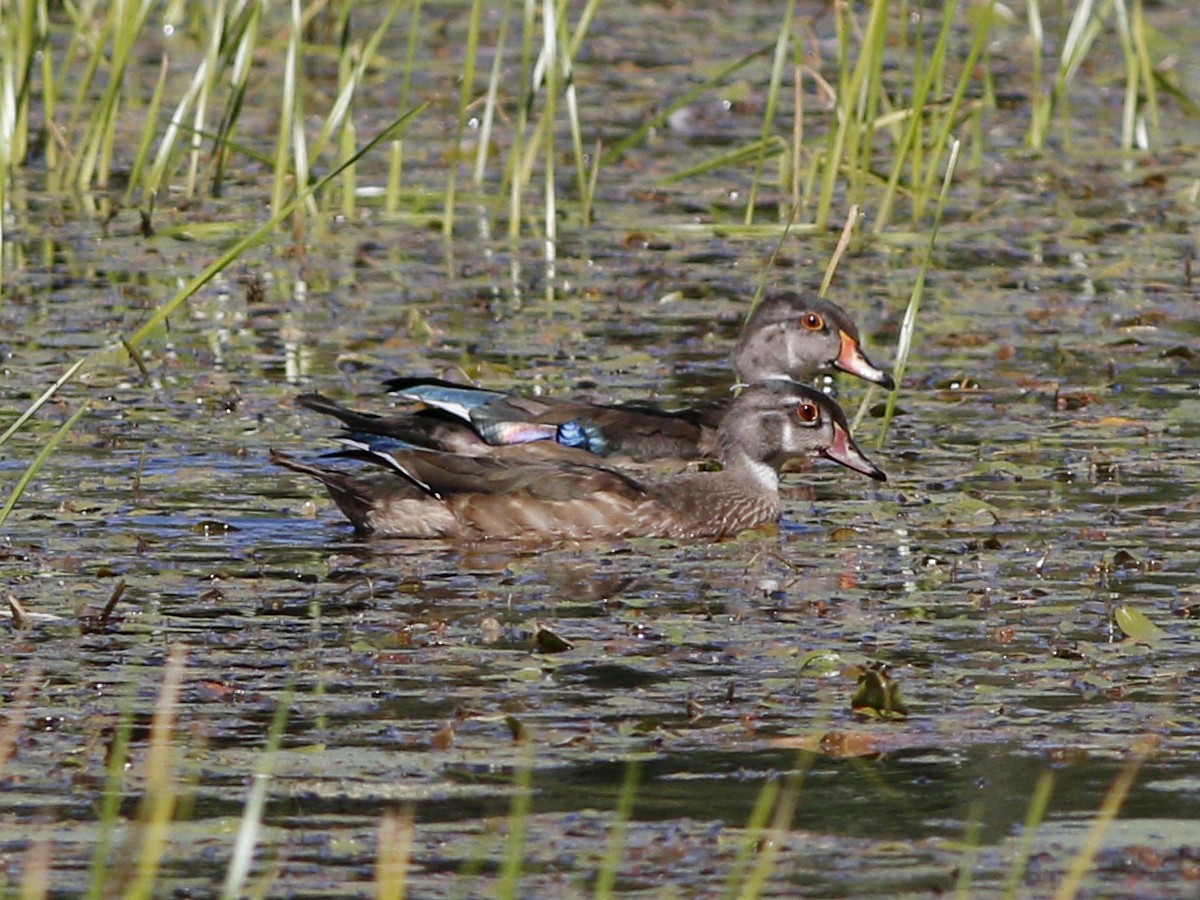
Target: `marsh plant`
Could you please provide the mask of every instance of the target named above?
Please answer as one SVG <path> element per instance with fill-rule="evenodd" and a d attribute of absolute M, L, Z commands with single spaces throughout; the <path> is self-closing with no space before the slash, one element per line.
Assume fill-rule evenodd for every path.
<path fill-rule="evenodd" d="M 796 231 L 822 232 L 860 210 L 871 225 L 846 240 L 871 241 L 919 231 L 923 278 L 943 210 L 957 183 L 977 176 L 1000 79 L 1025 91 L 1018 142 L 1029 152 L 1071 152 L 1073 89 L 1091 74 L 1084 64 L 1099 45 L 1120 46 L 1123 117 L 1112 143 L 1128 151 L 1158 147 L 1161 91 L 1193 109 L 1169 70 L 1157 66 L 1142 0 L 1081 0 L 1072 4 L 893 0 L 811 5 L 788 0 L 780 8 L 777 32 L 752 51 L 692 72 L 691 86 L 659 100 L 618 136 L 587 117 L 604 107 L 588 52 L 609 7 L 595 0 L 573 4 L 470 0 L 435 10 L 418 0 L 340 4 L 222 0 L 204 2 L 0 0 L 0 283 L 8 299 L 10 270 L 23 264 L 11 235 L 23 227 L 28 193 L 41 194 L 68 216 L 105 223 L 134 208 L 146 238 L 174 229 L 222 229 L 221 252 L 102 351 L 61 362 L 61 372 L 0 434 L 3 446 L 84 373 L 135 368 L 150 374 L 170 317 L 255 247 L 299 247 L 318 238 L 331 219 L 370 215 L 438 228 L 447 240 L 536 238 L 549 268 L 566 230 L 581 235 L 598 212 L 600 188 L 678 112 L 742 79 L 763 97 L 757 133 L 700 160 L 662 168 L 660 184 L 701 192 L 715 173 L 737 171 L 748 186 L 735 211 L 718 210 L 704 227 L 714 234 L 743 230 L 777 241 Z M 175 649 L 163 670 L 158 700 L 140 732 L 133 700 L 116 712 L 107 743 L 107 781 L 94 795 L 98 817 L 88 896 L 160 896 L 171 887 L 163 862 L 185 822 L 188 781 L 176 708 L 186 671 L 184 650 Z M 263 820 L 276 753 L 287 736 L 288 694 L 280 695 L 233 834 L 216 836 L 225 897 L 266 894 L 273 872 Z M 803 787 L 804 757 L 793 772 L 764 786 L 728 873 L 727 896 L 761 896 Z M 416 825 L 412 809 L 381 813 L 374 869 L 378 896 L 403 896 Z M 532 766 L 514 769 L 508 843 L 497 874 L 498 896 L 520 896 Z M 1 529 L 35 475 L 90 407 L 86 388 L 70 396 L 0 507 Z M 629 764 L 593 888 L 598 898 L 613 894 L 637 790 L 638 766 Z M 27 842 L 15 882 L 22 896 L 41 897 L 57 889 L 54 827 Z M 40 682 L 28 671 L 4 699 L 0 773 L 27 731 Z M 236 190 L 259 198 L 255 213 L 209 223 L 186 221 L 186 199 L 223 197 Z M 423 72 L 438 34 L 448 35 L 458 74 L 453 85 L 431 83 Z M 897 377 L 909 359 L 923 284 L 917 278 L 903 323 Z M 1097 820 L 1112 819 L 1142 756 L 1135 755 Z M 1087 845 L 1064 895 L 1076 890 L 1095 847 Z M 1048 781 L 1031 803 L 1030 834 L 1045 807 Z M 442 162 L 419 170 L 406 163 L 417 150 Z M 886 441 L 894 395 L 879 440 Z M 1014 893 L 1024 859 L 1014 861 Z"/>
<path fill-rule="evenodd" d="M 905 200 L 913 226 L 922 223 L 951 162 L 951 140 L 966 141 L 963 158 L 977 156 L 984 135 L 979 123 L 995 101 L 988 45 L 996 31 L 1018 28 L 1013 12 L 991 0 L 961 5 L 947 0 L 938 8 L 888 0 L 833 6 L 836 58 L 822 59 L 813 19 L 797 16 L 795 0 L 784 5 L 774 41 L 707 74 L 610 147 L 590 144 L 579 98 L 589 82 L 577 66 L 601 4 L 590 0 L 574 12 L 564 4 L 504 1 L 497 24 L 485 35 L 479 0 L 462 5 L 461 71 L 456 105 L 448 109 L 437 90 L 414 99 L 428 13 L 420 2 L 266 5 L 248 0 L 202 4 L 120 2 L 59 8 L 45 0 L 28 0 L 0 6 L 0 233 L 20 216 L 6 194 L 16 178 L 86 215 L 107 220 L 132 203 L 140 210 L 145 234 L 155 233 L 155 207 L 203 193 L 221 195 L 234 169 L 267 177 L 271 215 L 265 222 L 186 223 L 184 229 L 214 228 L 241 234 L 228 251 L 162 303 L 131 336 L 116 336 L 112 351 L 64 363 L 64 372 L 0 437 L 0 446 L 80 372 L 102 365 L 126 365 L 174 311 L 253 247 L 278 238 L 285 224 L 298 243 L 331 215 L 353 216 L 361 194 L 379 198 L 384 211 L 422 215 L 428 184 L 404 189 L 404 137 L 434 116 L 452 117 L 439 222 L 448 239 L 459 221 L 478 222 L 484 235 L 502 221 L 511 240 L 529 228 L 542 240 L 548 266 L 553 263 L 560 219 L 586 228 L 603 168 L 637 146 L 675 112 L 769 58 L 760 137 L 665 177 L 666 182 L 699 182 L 715 171 L 744 166 L 753 174 L 741 224 L 769 235 L 827 227 L 839 208 L 867 211 L 876 236 L 889 228 L 898 200 Z M 1158 88 L 1167 76 L 1154 70 L 1142 0 L 1080 1 L 1050 29 L 1039 2 L 1027 4 L 1028 37 L 1020 46 L 1031 101 L 1026 141 L 1035 150 L 1046 146 L 1057 114 L 1064 146 L 1070 146 L 1070 90 L 1090 50 L 1104 37 L 1120 40 L 1126 85 L 1121 147 L 1151 147 L 1158 141 Z M 361 93 L 381 81 L 401 86 L 392 118 L 370 133 L 355 121 Z M 0 524 L 57 440 L 85 410 L 85 399 L 10 494 Z M 575 188 L 568 206 L 560 201 L 559 140 L 569 144 Z M 764 220 L 759 195 L 768 189 L 781 200 L 775 222 Z M 361 181 L 366 161 L 382 176 L 374 186 Z M 470 163 L 471 194 L 460 191 L 460 169 Z M 475 135 L 473 154 L 465 152 L 468 124 Z M 310 75 L 330 61 L 330 77 Z M 891 65 L 897 47 L 907 65 Z M 810 84 L 821 103 L 805 101 Z"/>

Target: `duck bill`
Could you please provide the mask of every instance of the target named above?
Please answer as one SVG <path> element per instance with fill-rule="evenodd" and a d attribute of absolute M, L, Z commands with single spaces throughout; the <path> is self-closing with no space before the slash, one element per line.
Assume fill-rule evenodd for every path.
<path fill-rule="evenodd" d="M 827 458 L 878 481 L 887 481 L 886 474 L 860 450 L 851 437 L 848 431 L 839 424 L 834 425 L 834 438 L 830 446 L 821 454 Z"/>
<path fill-rule="evenodd" d="M 873 383 L 881 385 L 890 391 L 894 388 L 894 382 L 890 374 L 874 366 L 864 354 L 857 340 L 845 331 L 840 331 L 841 345 L 839 355 L 834 361 L 834 365 L 839 369 Z"/>

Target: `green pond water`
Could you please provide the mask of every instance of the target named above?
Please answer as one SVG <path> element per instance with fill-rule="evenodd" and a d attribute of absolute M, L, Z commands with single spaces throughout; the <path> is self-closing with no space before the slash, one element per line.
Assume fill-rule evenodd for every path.
<path fill-rule="evenodd" d="M 727 167 L 673 183 L 662 179 L 760 134 L 770 55 L 600 171 L 591 227 L 567 199 L 553 269 L 533 236 L 513 244 L 488 234 L 468 186 L 449 242 L 437 226 L 457 97 L 466 11 L 450 5 L 426 11 L 412 100 L 431 104 L 406 132 L 405 211 L 388 215 L 370 190 L 386 180 L 385 152 L 361 161 L 356 214 L 314 217 L 299 244 L 284 230 L 208 285 L 141 352 L 147 369 L 101 365 L 70 384 L 0 451 L 6 490 L 79 403 L 91 405 L 4 524 L 0 554 L 6 591 L 36 617 L 27 630 L 0 619 L 0 694 L 10 755 L 0 771 L 0 883 L 14 896 L 36 850 L 48 844 L 50 894 L 79 895 L 99 839 L 109 751 L 124 716 L 133 722 L 112 852 L 114 870 L 139 852 L 138 803 L 148 787 L 149 725 L 172 647 L 186 652 L 172 759 L 180 797 L 154 896 L 211 896 L 218 890 L 278 705 L 287 704 L 286 732 L 273 758 L 251 883 L 266 896 L 372 896 L 380 818 L 394 810 L 413 817 L 410 896 L 494 896 L 521 783 L 530 789 L 519 897 L 591 897 L 633 763 L 638 786 L 616 873 L 621 896 L 719 896 L 750 836 L 745 829 L 764 790 L 791 772 L 792 823 L 778 835 L 764 896 L 928 896 L 956 889 L 996 897 L 1021 863 L 1017 896 L 1051 896 L 1130 759 L 1145 758 L 1082 888 L 1085 896 L 1191 897 L 1200 892 L 1200 286 L 1196 282 L 1200 122 L 1168 97 L 1162 112 L 1164 149 L 1128 155 L 1117 150 L 1123 86 L 1116 34 L 1107 33 L 1073 99 L 1071 139 L 1037 155 L 1022 148 L 1029 105 L 1023 25 L 999 27 L 989 52 L 1001 107 L 988 110 L 947 203 L 894 422 L 877 450 L 884 394 L 843 378 L 836 386 L 860 441 L 890 476 L 882 486 L 828 464 L 788 477 L 784 528 L 716 543 L 645 540 L 544 547 L 359 540 L 317 485 L 268 465 L 267 448 L 314 456 L 331 448 L 332 424 L 292 405 L 295 394 L 316 389 L 363 409 L 392 408 L 379 383 L 393 374 L 476 374 L 484 386 L 621 400 L 718 396 L 729 386 L 727 356 L 778 233 L 739 229 L 753 167 Z M 84 353 L 111 345 L 266 214 L 269 168 L 241 160 L 223 198 L 160 196 L 150 239 L 131 208 L 103 222 L 93 197 L 48 192 L 35 158 L 8 189 L 0 314 L 4 409 L 11 421 Z M 775 40 L 779 11 L 743 2 L 719 15 L 668 6 L 602 7 L 574 72 L 587 142 L 615 143 L 714 68 Z M 828 292 L 858 319 L 872 359 L 889 364 L 929 231 L 896 222 L 852 246 Z M 1187 4 L 1153 3 L 1145 10 L 1179 83 L 1200 94 L 1199 25 Z M 837 235 L 800 231 L 783 242 L 769 287 L 817 288 Z M 899 684 L 909 717 L 877 722 L 851 711 L 857 668 L 878 664 Z M 265 60 L 238 139 L 269 154 L 274 143 L 276 61 Z M 385 66 L 368 79 L 355 112 L 362 137 L 396 116 L 396 78 Z M 1047 773 L 1054 782 L 1029 851 L 1021 849 L 1030 799 Z M 833 57 L 832 17 L 801 3 L 801 14 Z M 309 90 L 333 96 L 333 66 L 314 62 Z M 755 221 L 778 222 L 778 191 L 767 190 Z M 571 642 L 565 652 L 539 652 L 539 627 Z M 123 581 L 111 621 L 94 618 Z M 159 50 L 147 47 L 144 77 L 153 83 Z"/>

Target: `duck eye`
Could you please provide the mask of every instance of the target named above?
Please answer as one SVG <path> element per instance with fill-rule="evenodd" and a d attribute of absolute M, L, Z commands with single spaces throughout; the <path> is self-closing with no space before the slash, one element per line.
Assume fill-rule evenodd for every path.
<path fill-rule="evenodd" d="M 805 423 L 814 423 L 820 418 L 820 414 L 816 404 L 805 402 L 797 405 L 797 415 L 800 420 Z"/>
<path fill-rule="evenodd" d="M 802 318 L 802 324 L 805 329 L 812 331 L 817 331 L 823 329 L 825 324 L 823 318 L 819 314 L 812 312 L 806 312 Z"/>

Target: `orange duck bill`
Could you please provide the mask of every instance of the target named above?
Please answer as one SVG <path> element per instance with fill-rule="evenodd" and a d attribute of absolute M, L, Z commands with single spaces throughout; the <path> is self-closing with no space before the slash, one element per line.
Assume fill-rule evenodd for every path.
<path fill-rule="evenodd" d="M 847 429 L 839 423 L 834 423 L 834 439 L 828 448 L 819 454 L 844 466 L 878 481 L 887 481 L 887 475 L 863 453 L 853 440 Z"/>
<path fill-rule="evenodd" d="M 880 385 L 889 390 L 894 389 L 894 382 L 890 374 L 874 366 L 864 354 L 858 341 L 855 337 L 844 330 L 840 330 L 841 346 L 839 354 L 833 363 L 837 368 L 866 380 Z"/>

